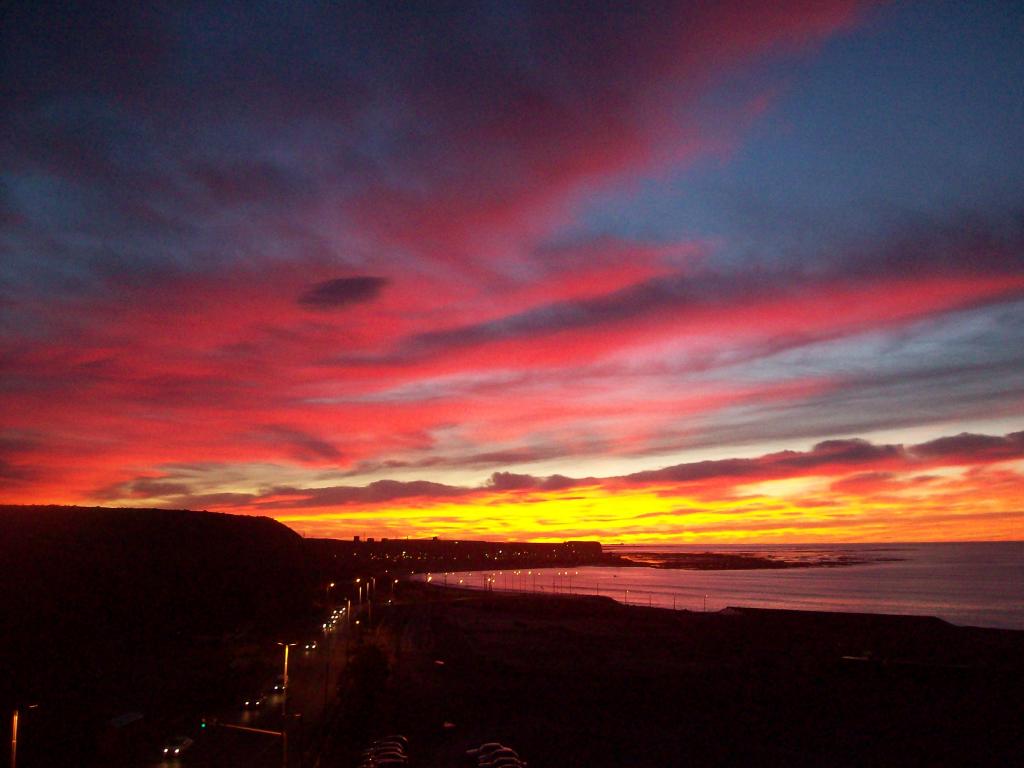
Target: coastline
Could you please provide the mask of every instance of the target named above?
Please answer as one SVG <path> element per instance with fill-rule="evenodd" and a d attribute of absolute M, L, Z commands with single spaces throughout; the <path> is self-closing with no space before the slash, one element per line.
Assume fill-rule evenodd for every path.
<path fill-rule="evenodd" d="M 635 551 L 624 554 L 604 553 L 602 565 L 624 567 L 644 567 L 683 570 L 746 570 L 804 568 L 824 568 L 843 567 L 880 561 L 844 555 L 795 560 L 777 556 L 756 554 L 748 552 L 728 553 L 710 551 L 699 553 L 645 551 Z"/>
<path fill-rule="evenodd" d="M 906 545 L 881 548 L 855 545 L 761 548 L 726 551 L 661 551 L 636 548 L 603 556 L 600 561 L 540 568 L 512 564 L 459 571 L 457 578 L 435 573 L 434 583 L 463 579 L 469 587 L 499 591 L 608 595 L 624 603 L 694 610 L 718 610 L 727 606 L 794 610 L 936 616 L 957 625 L 1024 630 L 1024 605 L 1015 586 L 1024 576 L 1024 545 L 1013 543 L 973 544 Z"/>
<path fill-rule="evenodd" d="M 392 646 L 395 698 L 381 715 L 392 727 L 414 731 L 424 746 L 423 765 L 448 765 L 469 744 L 494 739 L 513 744 L 533 766 L 794 765 L 932 764 L 997 766 L 1019 752 L 1020 687 L 1024 682 L 1024 631 L 958 627 L 932 617 L 735 609 L 705 613 L 621 605 L 607 597 L 490 593 L 410 584 L 409 603 L 391 606 L 382 632 Z"/>

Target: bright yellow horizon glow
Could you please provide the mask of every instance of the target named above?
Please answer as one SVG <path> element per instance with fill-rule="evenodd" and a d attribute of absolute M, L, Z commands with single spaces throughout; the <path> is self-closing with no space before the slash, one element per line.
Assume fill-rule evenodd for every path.
<path fill-rule="evenodd" d="M 845 488 L 834 478 L 814 476 L 696 491 L 667 485 L 611 488 L 598 484 L 554 492 L 537 490 L 501 492 L 489 489 L 456 499 L 406 499 L 382 504 L 315 509 L 273 514 L 276 519 L 307 535 L 344 538 L 356 534 L 392 537 L 430 537 L 551 542 L 587 538 L 609 543 L 755 543 L 1010 540 L 1022 538 L 1024 516 L 1016 471 L 988 468 L 982 474 L 975 470 L 944 471 L 926 479 L 906 477 L 875 482 L 874 486 Z"/>

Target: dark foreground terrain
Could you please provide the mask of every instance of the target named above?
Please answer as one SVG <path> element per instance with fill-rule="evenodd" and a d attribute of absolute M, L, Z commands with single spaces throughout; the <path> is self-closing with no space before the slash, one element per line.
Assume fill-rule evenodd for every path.
<path fill-rule="evenodd" d="M 224 727 L 213 727 L 212 721 L 238 720 L 266 731 L 278 730 L 284 705 L 281 696 L 268 696 L 260 712 L 239 712 L 241 702 L 265 691 L 282 668 L 282 642 L 296 643 L 293 660 L 292 743 L 289 765 L 308 764 L 321 747 L 336 694 L 338 685 L 351 687 L 353 681 L 339 673 L 349 648 L 349 629 L 361 630 L 374 618 L 366 600 L 383 603 L 394 595 L 397 576 L 427 566 L 441 568 L 593 562 L 601 558 L 598 542 L 570 542 L 556 545 L 434 540 L 368 541 L 307 540 L 272 519 L 180 510 L 0 506 L 0 764 L 8 764 L 16 713 L 18 720 L 17 762 L 18 768 L 148 765 L 170 735 L 187 735 L 196 742 L 180 765 L 260 765 L 246 744 L 230 744 Z M 328 633 L 324 626 L 332 613 L 350 603 L 367 614 Z M 264 752 L 274 753 L 272 765 L 282 764 L 270 734 L 246 734 Z M 350 728 L 362 715 L 352 709 L 337 728 L 351 729 L 351 743 L 362 742 L 364 732 Z M 354 688 L 376 695 L 378 677 L 371 673 Z M 319 649 L 304 649 L 313 638 L 322 641 Z"/>
<path fill-rule="evenodd" d="M 929 618 L 748 610 L 705 614 L 623 606 L 606 599 L 500 595 L 444 595 L 424 590 L 423 600 L 393 607 L 383 639 L 393 657 L 387 695 L 374 703 L 369 729 L 384 732 L 397 729 L 413 735 L 418 766 L 455 766 L 466 746 L 494 739 L 514 746 L 532 766 L 854 766 L 1021 765 L 1024 679 L 1024 632 L 962 628 Z M 349 765 L 342 753 L 330 764 Z"/>
<path fill-rule="evenodd" d="M 360 750 L 377 736 L 398 732 L 410 736 L 409 768 L 452 768 L 464 764 L 465 747 L 494 739 L 516 747 L 533 768 L 549 766 L 1019 766 L 1024 749 L 1024 632 L 963 628 L 929 618 L 739 610 L 699 613 L 620 605 L 607 598 L 462 592 L 404 580 L 412 570 L 586 563 L 602 557 L 596 541 L 547 545 L 439 541 L 355 542 L 307 541 L 271 520 L 181 511 L 0 507 L 0 738 L 9 745 L 14 711 L 20 712 L 18 766 L 131 768 L 156 765 L 163 740 L 176 733 L 196 740 L 189 753 L 161 765 L 355 768 Z M 294 642 L 287 698 L 266 688 L 281 669 L 281 641 Z M 261 711 L 241 711 L 243 698 L 268 693 Z M 323 626 L 343 607 L 349 608 L 337 628 Z M 290 733 L 286 754 L 279 728 Z"/>

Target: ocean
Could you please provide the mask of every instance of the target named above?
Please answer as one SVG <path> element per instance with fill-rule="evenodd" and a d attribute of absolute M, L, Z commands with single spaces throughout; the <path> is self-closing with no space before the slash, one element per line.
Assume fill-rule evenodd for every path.
<path fill-rule="evenodd" d="M 833 562 L 845 558 L 857 561 L 854 565 L 767 570 L 698 571 L 631 567 L 587 567 L 493 572 L 493 589 L 604 595 L 632 604 L 681 609 L 717 611 L 731 606 L 819 611 L 838 611 L 935 616 L 958 625 L 1024 630 L 1024 542 L 975 542 L 847 545 L 607 546 L 607 552 L 713 552 L 746 553 L 816 562 Z M 465 581 L 461 586 L 481 588 L 487 578 L 479 572 L 459 575 Z"/>

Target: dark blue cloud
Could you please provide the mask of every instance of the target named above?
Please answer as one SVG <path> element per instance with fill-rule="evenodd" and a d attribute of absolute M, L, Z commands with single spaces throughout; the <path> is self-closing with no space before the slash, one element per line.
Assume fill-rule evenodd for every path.
<path fill-rule="evenodd" d="M 353 304 L 371 301 L 377 297 L 389 281 L 385 278 L 370 276 L 358 276 L 352 277 L 338 278 L 322 282 L 312 287 L 298 298 L 299 304 L 307 307 L 324 310 L 341 308 Z"/>

